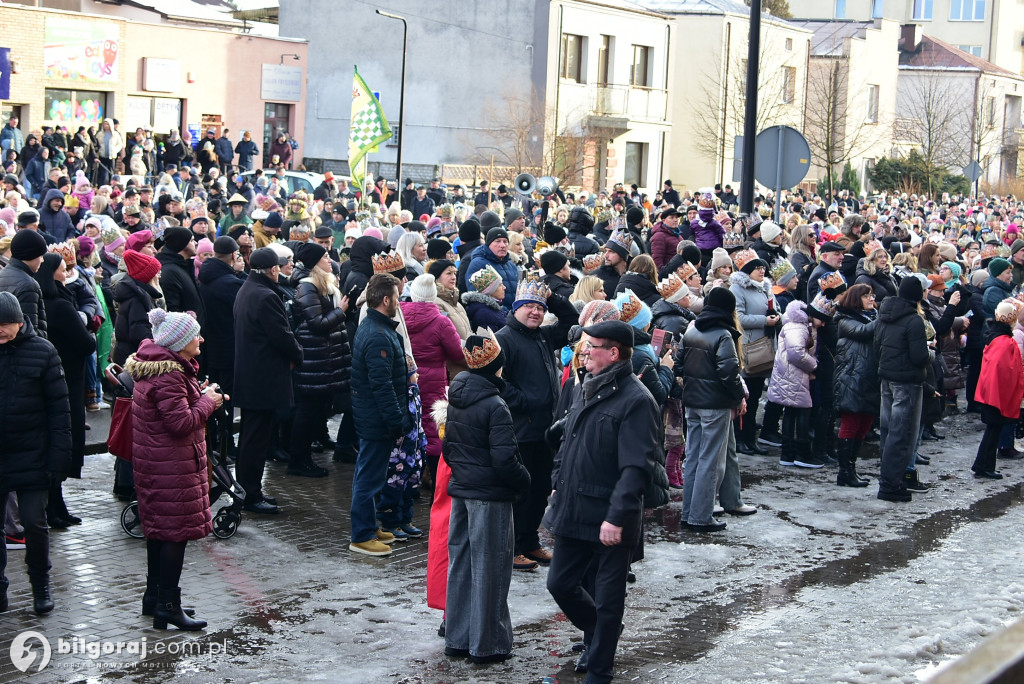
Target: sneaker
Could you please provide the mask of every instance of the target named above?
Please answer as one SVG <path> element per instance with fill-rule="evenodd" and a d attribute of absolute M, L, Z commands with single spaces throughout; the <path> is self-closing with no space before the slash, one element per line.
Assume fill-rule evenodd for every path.
<path fill-rule="evenodd" d="M 24 536 L 10 535 L 6 535 L 6 548 L 9 550 L 17 550 L 25 548 L 25 540 Z"/>
<path fill-rule="evenodd" d="M 386 544 L 391 544 L 396 540 L 396 536 L 390 532 L 379 527 L 376 532 L 376 540 L 381 543 Z"/>
<path fill-rule="evenodd" d="M 795 464 L 794 458 L 791 456 L 781 456 L 779 462 L 780 466 L 794 466 Z"/>
<path fill-rule="evenodd" d="M 713 509 L 713 516 L 716 516 L 725 514 L 725 508 L 719 505 L 715 505 Z"/>
<path fill-rule="evenodd" d="M 392 553 L 391 547 L 375 539 L 372 539 L 367 541 L 358 543 L 351 543 L 348 549 L 352 552 L 370 556 L 385 556 Z"/>
<path fill-rule="evenodd" d="M 762 432 L 758 439 L 759 443 L 779 448 L 782 446 L 782 437 L 780 433 L 776 432 Z"/>
<path fill-rule="evenodd" d="M 391 534 L 393 538 L 392 541 L 403 542 L 407 542 L 409 539 L 409 535 L 404 532 L 401 528 L 382 528 L 381 531 Z"/>
<path fill-rule="evenodd" d="M 930 489 L 930 485 L 920 482 L 916 471 L 908 471 L 904 477 L 906 489 L 908 492 L 917 493 L 927 493 Z"/>
<path fill-rule="evenodd" d="M 532 571 L 540 564 L 535 561 L 529 559 L 522 555 L 516 555 L 513 560 L 513 569 L 523 571 Z"/>
<path fill-rule="evenodd" d="M 423 531 L 410 523 L 400 525 L 400 529 L 410 538 L 419 538 L 423 536 Z"/>
<path fill-rule="evenodd" d="M 813 456 L 803 457 L 794 459 L 793 465 L 797 467 L 812 469 L 818 469 L 823 467 L 825 463 L 820 457 L 811 455 Z"/>
<path fill-rule="evenodd" d="M 724 511 L 729 514 L 736 516 L 747 516 L 756 514 L 758 509 L 750 505 L 744 504 L 737 508 Z"/>

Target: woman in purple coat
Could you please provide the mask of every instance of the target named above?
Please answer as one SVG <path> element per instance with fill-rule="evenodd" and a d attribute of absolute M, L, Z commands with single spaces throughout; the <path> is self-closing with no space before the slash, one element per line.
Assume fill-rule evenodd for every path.
<path fill-rule="evenodd" d="M 183 630 L 205 629 L 206 621 L 192 619 L 181 607 L 179 583 L 187 541 L 205 537 L 212 531 L 207 470 L 205 426 L 212 413 L 220 407 L 226 398 L 216 386 L 201 387 L 197 379 L 199 347 L 202 341 L 199 323 L 191 315 L 155 309 L 149 313 L 154 339 L 142 341 L 138 350 L 127 362 L 126 368 L 134 379 L 132 463 L 141 525 L 147 541 L 148 566 L 147 587 L 143 599 L 143 614 L 154 616 L 154 629 L 167 629 L 168 622 Z"/>

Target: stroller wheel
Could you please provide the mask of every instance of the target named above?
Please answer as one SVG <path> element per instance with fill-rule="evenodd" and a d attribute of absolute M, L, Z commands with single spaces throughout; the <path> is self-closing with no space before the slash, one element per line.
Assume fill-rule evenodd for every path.
<path fill-rule="evenodd" d="M 241 520 L 240 514 L 229 507 L 221 507 L 213 519 L 213 533 L 217 538 L 226 539 L 232 537 L 235 533 Z"/>
<path fill-rule="evenodd" d="M 129 536 L 140 539 L 144 537 L 138 512 L 138 503 L 134 501 L 124 507 L 120 517 L 120 522 L 123 529 Z"/>

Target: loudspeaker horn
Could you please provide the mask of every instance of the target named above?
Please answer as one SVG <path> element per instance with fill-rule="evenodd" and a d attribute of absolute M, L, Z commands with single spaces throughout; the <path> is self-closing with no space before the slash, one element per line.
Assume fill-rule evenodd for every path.
<path fill-rule="evenodd" d="M 558 188 L 558 182 L 554 177 L 548 176 L 544 176 L 536 181 L 536 189 L 541 195 L 546 197 L 555 193 Z"/>
<path fill-rule="evenodd" d="M 532 174 L 526 173 L 521 173 L 514 179 L 514 185 L 519 193 L 527 195 L 531 195 L 534 191 L 537 185 L 537 179 Z"/>

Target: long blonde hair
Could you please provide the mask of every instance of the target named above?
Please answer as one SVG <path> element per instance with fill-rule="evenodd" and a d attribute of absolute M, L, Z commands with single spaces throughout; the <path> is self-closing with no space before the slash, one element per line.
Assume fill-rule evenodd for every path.
<path fill-rule="evenodd" d="M 335 277 L 332 273 L 327 272 L 315 265 L 310 272 L 310 278 L 312 282 L 321 296 L 328 297 L 333 293 L 338 293 Z"/>
<path fill-rule="evenodd" d="M 573 303 L 580 302 L 585 304 L 596 299 L 595 295 L 599 290 L 603 290 L 603 282 L 599 277 L 588 275 L 580 279 L 569 299 Z"/>

